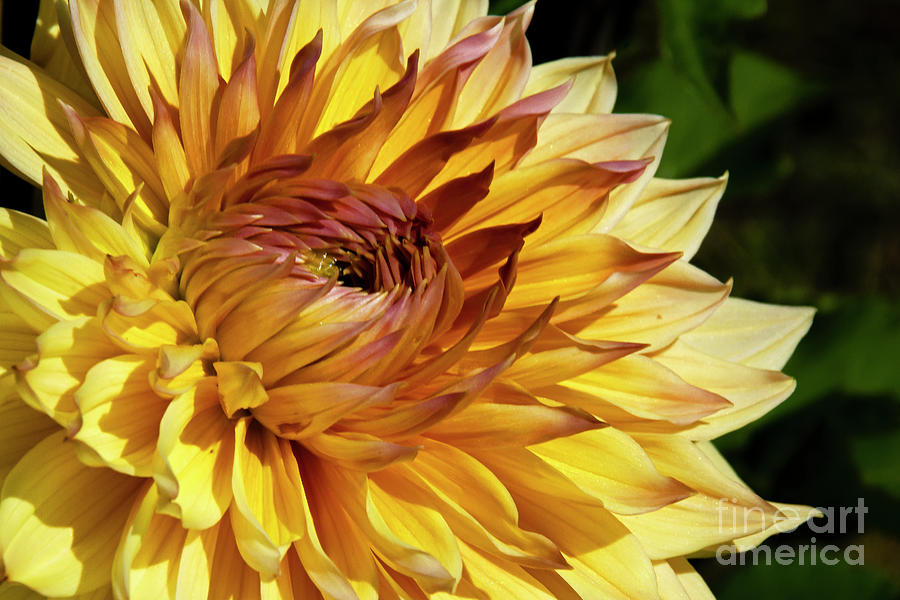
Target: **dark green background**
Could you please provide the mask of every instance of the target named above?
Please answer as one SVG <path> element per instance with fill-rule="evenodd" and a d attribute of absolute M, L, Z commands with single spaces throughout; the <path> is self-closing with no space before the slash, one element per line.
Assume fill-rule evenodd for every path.
<path fill-rule="evenodd" d="M 733 276 L 737 296 L 772 302 L 813 305 L 820 309 L 813 326 L 785 370 L 800 381 L 796 394 L 761 420 L 717 442 L 746 481 L 766 498 L 828 507 L 853 506 L 861 496 L 868 507 L 864 533 L 817 535 L 805 528 L 769 541 L 773 544 L 825 544 L 865 546 L 865 566 L 721 566 L 710 560 L 695 562 L 719 598 L 845 598 L 883 600 L 900 596 L 900 290 L 900 45 L 900 3 L 895 0 L 781 0 L 769 3 L 764 0 L 542 0 L 528 34 L 536 63 L 567 56 L 618 53 L 615 63 L 620 93 L 616 111 L 661 113 L 673 121 L 659 174 L 672 177 L 730 174 L 730 182 L 711 232 L 694 262 L 722 280 Z M 37 2 L 5 2 L 2 38 L 5 44 L 26 55 Z M 28 207 L 36 197 L 29 186 L 3 171 L 0 182 L 3 206 Z M 519 0 L 492 1 L 492 12 L 502 14 L 523 3 Z"/>

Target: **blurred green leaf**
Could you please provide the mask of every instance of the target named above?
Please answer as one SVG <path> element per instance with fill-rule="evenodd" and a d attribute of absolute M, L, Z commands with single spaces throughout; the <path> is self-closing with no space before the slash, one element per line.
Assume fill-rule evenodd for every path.
<path fill-rule="evenodd" d="M 790 69 L 756 53 L 745 51 L 738 51 L 731 58 L 729 77 L 729 88 L 730 104 L 739 128 L 746 131 L 788 112 L 810 96 L 814 88 Z"/>
<path fill-rule="evenodd" d="M 528 0 L 492 0 L 489 4 L 489 14 L 494 15 L 504 15 L 525 4 Z"/>
<path fill-rule="evenodd" d="M 671 61 L 657 60 L 636 69 L 629 75 L 627 85 L 620 86 L 621 91 L 617 111 L 661 114 L 673 120 L 659 172 L 660 176 L 674 176 L 690 170 L 706 160 L 733 137 L 735 130 L 734 120 L 715 96 L 711 96 L 698 87 L 693 80 L 677 69 Z"/>
<path fill-rule="evenodd" d="M 865 485 L 878 488 L 900 499 L 900 471 L 897 464 L 897 457 L 900 457 L 900 429 L 883 433 L 869 434 L 855 438 L 852 443 L 852 450 L 860 475 Z"/>

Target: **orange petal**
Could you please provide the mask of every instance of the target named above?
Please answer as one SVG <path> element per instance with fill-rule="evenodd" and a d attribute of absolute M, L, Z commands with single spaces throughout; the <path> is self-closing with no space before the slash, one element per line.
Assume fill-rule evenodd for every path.
<path fill-rule="evenodd" d="M 211 118 L 213 104 L 219 89 L 218 63 L 209 33 L 202 18 L 193 4 L 184 0 L 181 5 L 188 23 L 188 39 L 181 70 L 179 85 L 179 112 L 182 138 L 187 159 L 192 173 L 195 177 L 206 173 L 211 169 L 214 160 Z"/>

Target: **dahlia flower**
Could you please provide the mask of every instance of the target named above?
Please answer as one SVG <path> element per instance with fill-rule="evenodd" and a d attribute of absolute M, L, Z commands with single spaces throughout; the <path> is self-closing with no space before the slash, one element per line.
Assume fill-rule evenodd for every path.
<path fill-rule="evenodd" d="M 532 3 L 504 17 L 486 16 L 485 0 L 208 0 L 42 0 L 31 62 L 4 49 L 0 61 L 0 152 L 6 164 L 42 189 L 47 221 L 5 208 L 0 213 L 0 504 L 1 598 L 50 597 L 108 598 L 704 598 L 710 593 L 686 559 L 725 543 L 745 548 L 809 518 L 810 508 L 766 502 L 745 487 L 710 441 L 760 416 L 789 395 L 795 384 L 779 370 L 810 323 L 811 311 L 728 298 L 730 287 L 688 264 L 711 222 L 726 179 L 654 179 L 668 124 L 659 116 L 610 114 L 617 89 L 608 57 L 574 58 L 533 66 L 524 33 L 534 12 Z"/>

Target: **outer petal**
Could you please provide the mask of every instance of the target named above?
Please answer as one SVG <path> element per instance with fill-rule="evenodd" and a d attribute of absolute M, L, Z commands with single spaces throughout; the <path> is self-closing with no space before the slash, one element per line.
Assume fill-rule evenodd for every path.
<path fill-rule="evenodd" d="M 469 23 L 477 18 L 487 15 L 488 9 L 488 0 L 431 0 L 432 28 L 428 52 L 423 56 L 423 60 L 427 60 L 440 53 L 457 34 Z"/>
<path fill-rule="evenodd" d="M 655 510 L 688 496 L 691 492 L 686 486 L 672 478 L 661 475 L 641 447 L 626 434 L 611 427 L 557 439 L 532 447 L 532 451 L 550 465 L 564 474 L 589 495 L 602 500 L 607 509 L 619 514 L 643 513 Z"/>
<path fill-rule="evenodd" d="M 29 56 L 31 61 L 44 69 L 49 76 L 71 88 L 84 98 L 100 108 L 100 104 L 85 74 L 72 39 L 68 16 L 68 7 L 60 4 L 57 0 L 41 0 Z M 62 24 L 60 20 L 60 13 L 62 13 Z"/>
<path fill-rule="evenodd" d="M 657 576 L 660 595 L 661 600 L 714 600 L 714 596 L 705 583 L 702 578 L 684 558 L 674 558 L 666 561 L 654 561 L 654 569 Z"/>
<path fill-rule="evenodd" d="M 644 246 L 683 253 L 685 260 L 689 260 L 693 257 L 710 227 L 717 206 L 727 184 L 727 174 L 717 179 L 705 178 L 678 180 L 652 179 L 636 202 L 611 231 L 612 234 Z"/>
<path fill-rule="evenodd" d="M 20 250 L 24 248 L 53 248 L 54 246 L 48 225 L 45 221 L 25 213 L 5 208 L 0 208 L 0 257 L 11 258 Z"/>
<path fill-rule="evenodd" d="M 121 475 L 110 470 L 86 467 L 77 459 L 74 446 L 65 440 L 64 432 L 58 432 L 34 447 L 10 473 L 4 484 L 0 504 L 0 547 L 8 580 L 23 583 L 43 594 L 51 596 L 67 596 L 92 591 L 108 582 L 116 541 L 122 530 L 140 480 Z"/>
<path fill-rule="evenodd" d="M 36 351 L 36 334 L 27 322 L 4 306 L 2 295 L 0 295 L 0 333 L 5 341 L 0 349 L 0 373 L 19 363 Z"/>
<path fill-rule="evenodd" d="M 72 319 L 85 315 L 91 316 L 97 313 L 97 308 L 109 295 L 101 265 L 82 255 L 55 250 L 33 249 L 23 249 L 12 261 L 0 265 L 0 279 L 17 293 L 6 298 L 11 308 L 39 330 L 45 329 L 56 320 Z"/>
<path fill-rule="evenodd" d="M 69 131 L 67 119 L 59 101 L 75 108 L 81 115 L 97 115 L 97 110 L 70 89 L 58 83 L 39 68 L 5 49 L 0 49 L 0 108 L 5 116 L 0 124 L 0 159 L 36 185 L 40 183 L 45 165 L 63 185 L 81 198 L 100 198 L 103 188 L 93 176 L 87 163 L 79 156 Z"/>
<path fill-rule="evenodd" d="M 616 80 L 611 65 L 612 55 L 601 57 L 584 57 L 566 58 L 541 64 L 532 68 L 524 95 L 528 95 L 558 86 L 570 79 L 574 79 L 572 87 L 564 100 L 552 111 L 560 113 L 594 114 L 611 112 L 615 101 L 617 90 Z"/>
<path fill-rule="evenodd" d="M 147 116 L 152 119 L 154 112 L 150 89 L 155 85 L 164 99 L 171 105 L 178 105 L 176 57 L 180 44 L 172 44 L 175 39 L 180 40 L 184 33 L 184 24 L 179 15 L 177 19 L 171 19 L 176 3 L 171 1 L 155 2 L 148 0 L 113 0 L 115 21 L 124 61 L 132 86 Z"/>
<path fill-rule="evenodd" d="M 617 301 L 611 309 L 582 329 L 576 324 L 568 325 L 578 336 L 592 339 L 619 340 L 650 344 L 649 350 L 656 350 L 668 345 L 682 334 L 693 329 L 710 317 L 725 300 L 731 289 L 730 282 L 724 284 L 685 261 L 678 261 L 671 264 L 658 274 L 642 283 Z"/>
<path fill-rule="evenodd" d="M 726 399 L 702 388 L 690 385 L 673 372 L 650 358 L 640 355 L 627 356 L 562 383 L 562 388 L 541 391 L 551 398 L 584 409 L 609 422 L 616 424 L 632 419 L 618 413 L 622 411 L 641 419 L 664 420 L 679 424 L 692 423 L 730 405 Z"/>
<path fill-rule="evenodd" d="M 568 502 L 556 503 L 550 497 L 520 496 L 523 522 L 550 537 L 560 548 L 574 569 L 558 571 L 559 575 L 582 597 L 590 597 L 595 593 L 601 597 L 650 599 L 656 597 L 656 584 L 650 562 L 640 542 L 604 508 Z"/>
<path fill-rule="evenodd" d="M 383 562 L 392 569 L 414 579 L 425 592 L 450 591 L 455 587 L 459 574 L 451 575 L 437 558 L 417 546 L 410 545 L 406 540 L 398 536 L 388 525 L 369 492 L 368 479 L 364 473 L 332 467 L 322 462 L 310 464 L 314 479 L 321 481 L 330 488 L 331 497 L 336 500 L 349 518 L 367 538 L 372 551 Z M 447 547 L 448 543 L 445 539 L 442 546 Z"/>
<path fill-rule="evenodd" d="M 114 119 L 120 123 L 133 126 L 139 133 L 149 134 L 149 121 L 131 84 L 127 67 L 116 31 L 114 7 L 112 2 L 104 0 L 74 0 L 69 3 L 74 38 L 86 72 L 107 113 Z"/>
<path fill-rule="evenodd" d="M 782 368 L 798 343 L 810 327 L 814 312 L 813 308 L 770 305 L 736 298 L 729 298 L 710 318 L 700 326 L 681 336 L 682 341 L 707 354 L 756 368 L 777 370 Z"/>
<path fill-rule="evenodd" d="M 694 440 L 708 440 L 739 428 L 764 414 L 788 397 L 795 387 L 795 380 L 777 371 L 757 369 L 718 359 L 694 349 L 685 342 L 677 341 L 656 356 L 657 360 L 677 373 L 687 382 L 718 394 L 732 402 L 733 406 L 720 411 L 687 430 L 684 435 Z"/>

